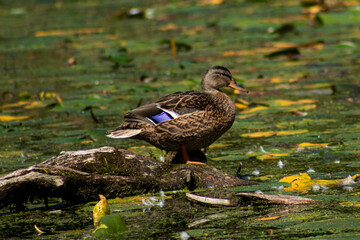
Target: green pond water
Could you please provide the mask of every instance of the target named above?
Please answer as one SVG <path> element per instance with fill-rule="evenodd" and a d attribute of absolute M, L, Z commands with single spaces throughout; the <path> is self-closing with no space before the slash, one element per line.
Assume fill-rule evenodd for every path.
<path fill-rule="evenodd" d="M 232 128 L 207 150 L 208 164 L 235 176 L 241 161 L 241 177 L 258 182 L 256 186 L 199 191 L 199 195 L 225 196 L 241 191 L 272 193 L 301 194 L 282 190 L 290 184 L 278 182 L 282 177 L 306 172 L 314 179 L 340 179 L 360 173 L 360 62 L 360 1 L 325 1 L 327 5 L 321 10 L 319 6 L 307 7 L 294 0 L 259 1 L 241 0 L 156 1 L 122 0 L 45 1 L 41 0 L 21 1 L 0 0 L 0 168 L 0 175 L 41 162 L 65 150 L 87 149 L 110 145 L 146 155 L 159 157 L 159 152 L 147 143 L 133 140 L 117 141 L 105 137 L 106 131 L 120 124 L 125 113 L 135 107 L 176 91 L 187 90 L 200 90 L 200 80 L 208 67 L 222 64 L 230 69 L 234 77 L 251 92 L 246 95 L 238 95 L 229 90 L 225 90 L 237 104 L 237 117 Z M 145 239 L 186 239 L 186 234 L 196 239 L 360 239 L 360 205 L 359 188 L 329 188 L 319 186 L 301 195 L 323 201 L 320 205 L 298 206 L 251 206 L 224 208 L 212 208 L 190 204 L 185 198 L 184 192 L 165 192 L 171 199 L 164 199 L 164 206 L 143 204 L 141 197 L 110 200 L 111 209 L 121 215 L 128 229 L 125 233 L 114 234 L 109 238 Z M 30 212 L 12 213 L 10 208 L 0 212 L 0 238 L 69 239 L 91 237 L 93 203 L 79 206 L 66 206 L 58 199 L 50 199 L 51 210 L 46 209 L 40 199 L 29 205 Z M 194 221 L 211 218 L 207 222 L 189 227 Z M 270 216 L 282 216 L 276 220 L 255 221 Z M 171 38 L 176 42 L 176 57 L 171 49 Z M 38 236 L 34 224 L 46 233 Z"/>

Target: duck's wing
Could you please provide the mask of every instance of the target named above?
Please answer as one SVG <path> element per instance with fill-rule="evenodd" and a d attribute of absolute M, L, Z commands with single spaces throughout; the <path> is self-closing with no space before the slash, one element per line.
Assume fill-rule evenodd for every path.
<path fill-rule="evenodd" d="M 158 107 L 166 111 L 171 111 L 177 114 L 177 115 L 181 115 L 194 112 L 195 111 L 200 111 L 204 110 L 207 105 L 209 104 L 209 100 L 208 96 L 204 93 L 197 91 L 186 91 L 184 92 L 178 92 L 174 93 L 162 98 L 155 102 Z"/>
<path fill-rule="evenodd" d="M 195 91 L 186 91 L 182 92 L 177 92 L 166 96 L 153 103 L 141 106 L 129 112 L 125 116 L 125 122 L 117 128 L 108 131 L 108 137 L 115 138 L 127 138 L 132 137 L 140 133 L 145 123 L 156 125 L 166 120 L 170 120 L 189 113 L 202 112 L 209 103 L 209 99 L 207 95 L 201 92 Z"/>
<path fill-rule="evenodd" d="M 198 111 L 203 111 L 208 104 L 208 99 L 207 95 L 201 92 L 195 91 L 186 91 L 184 92 L 177 92 L 166 96 L 160 99 L 153 103 L 141 106 L 127 113 L 125 116 L 126 120 L 139 121 L 156 124 L 162 121 L 170 119 L 176 118 L 181 115 Z"/>

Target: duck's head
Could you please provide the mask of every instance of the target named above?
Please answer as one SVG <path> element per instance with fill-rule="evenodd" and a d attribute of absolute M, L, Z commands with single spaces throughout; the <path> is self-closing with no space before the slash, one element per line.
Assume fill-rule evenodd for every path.
<path fill-rule="evenodd" d="M 247 92 L 247 90 L 246 90 L 235 82 L 230 72 L 227 68 L 220 66 L 213 66 L 208 70 L 203 78 L 201 83 L 202 89 L 204 92 L 208 92 L 221 91 L 220 88 L 225 87 L 230 87 L 238 90 L 241 92 Z"/>

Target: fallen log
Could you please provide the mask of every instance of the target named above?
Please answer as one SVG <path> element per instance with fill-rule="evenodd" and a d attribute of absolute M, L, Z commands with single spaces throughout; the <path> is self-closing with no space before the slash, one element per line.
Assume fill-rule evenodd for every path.
<path fill-rule="evenodd" d="M 49 197 L 57 197 L 72 203 L 84 202 L 97 200 L 98 194 L 102 194 L 109 198 L 121 197 L 151 192 L 184 189 L 192 190 L 198 188 L 250 185 L 250 182 L 233 177 L 208 165 L 192 164 L 178 164 L 164 163 L 155 159 L 112 147 L 101 147 L 103 148 L 75 151 L 65 151 L 43 162 L 27 168 L 17 170 L 4 176 L 0 177 L 0 208 L 15 204 L 18 210 L 22 208 L 23 204 L 34 198 L 41 198 L 45 200 Z"/>

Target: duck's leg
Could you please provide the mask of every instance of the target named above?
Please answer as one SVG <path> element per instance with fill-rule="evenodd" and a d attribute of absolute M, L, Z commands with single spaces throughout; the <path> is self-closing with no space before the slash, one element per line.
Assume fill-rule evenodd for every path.
<path fill-rule="evenodd" d="M 181 159 L 182 157 L 181 161 L 187 164 L 204 164 L 204 163 L 196 161 L 190 161 L 190 159 L 185 146 L 184 144 L 181 144 Z"/>

